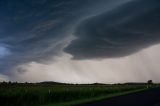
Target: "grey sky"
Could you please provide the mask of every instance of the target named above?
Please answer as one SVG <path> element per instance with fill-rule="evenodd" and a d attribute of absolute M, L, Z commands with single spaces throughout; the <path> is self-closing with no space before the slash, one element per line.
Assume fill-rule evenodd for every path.
<path fill-rule="evenodd" d="M 160 21 L 159 22 L 160 14 L 160 2 L 157 0 L 86 0 L 37 0 L 39 1 L 31 0 L 1 0 L 0 3 L 0 74 L 0 81 L 5 80 L 18 81 L 23 82 L 27 81 L 32 82 L 51 80 L 52 81 L 76 83 L 87 83 L 98 82 L 111 83 L 131 81 L 145 81 L 149 79 L 152 79 L 158 82 L 160 80 L 158 76 L 159 72 L 158 70 L 160 67 L 156 64 L 160 61 L 159 54 L 160 49 L 158 44 L 160 39 L 159 35 Z"/>

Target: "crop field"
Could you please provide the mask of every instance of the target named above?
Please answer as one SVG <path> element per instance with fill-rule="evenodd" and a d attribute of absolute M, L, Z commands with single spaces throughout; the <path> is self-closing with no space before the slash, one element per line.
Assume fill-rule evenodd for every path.
<path fill-rule="evenodd" d="M 83 85 L 76 85 L 56 84 L 0 84 L 0 97 L 1 103 L 0 101 L 0 106 L 69 106 L 87 102 L 92 101 L 98 100 L 110 97 L 115 96 L 121 95 L 138 91 L 142 90 L 147 88 L 147 85 L 143 84 L 137 85 L 126 85 L 128 84 L 120 85 L 122 84 L 116 85 L 105 85 L 101 84 Z"/>

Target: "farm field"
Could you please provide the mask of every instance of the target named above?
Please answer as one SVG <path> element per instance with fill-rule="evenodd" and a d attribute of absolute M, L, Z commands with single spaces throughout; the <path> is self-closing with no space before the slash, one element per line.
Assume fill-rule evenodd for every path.
<path fill-rule="evenodd" d="M 144 84 L 119 84 L 115 85 L 95 84 L 85 84 L 81 85 L 63 84 L 41 83 L 34 84 L 24 83 L 19 84 L 17 83 L 11 84 L 13 83 L 8 83 L 4 84 L 0 84 L 0 97 L 1 101 L 0 105 L 3 106 L 68 106 L 75 105 L 87 102 L 99 100 L 106 98 L 130 93 L 146 89 L 148 85 Z M 154 86 L 153 84 L 152 87 Z"/>
<path fill-rule="evenodd" d="M 96 101 L 92 101 L 87 103 L 84 103 L 77 106 L 160 106 L 160 87 L 156 87 L 156 88 L 145 89 L 145 90 L 137 92 L 124 95 L 114 97 L 106 99 Z"/>

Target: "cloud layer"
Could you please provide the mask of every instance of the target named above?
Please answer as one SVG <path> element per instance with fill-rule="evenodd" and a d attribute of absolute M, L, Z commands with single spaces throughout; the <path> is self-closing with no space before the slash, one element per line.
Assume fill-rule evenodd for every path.
<path fill-rule="evenodd" d="M 25 82 L 27 81 L 32 82 L 36 82 L 50 80 L 59 82 L 80 83 L 90 83 L 99 82 L 108 83 L 132 81 L 145 81 L 149 79 L 152 79 L 158 82 L 159 80 L 159 64 L 160 60 L 159 56 L 160 50 L 158 45 L 151 47 L 155 44 L 158 44 L 160 39 L 159 35 L 160 21 L 160 4 L 159 0 L 13 0 L 0 0 L 0 81 L 7 80 Z"/>
<path fill-rule="evenodd" d="M 160 2 L 157 0 L 134 0 L 121 6 L 109 12 L 110 13 L 106 12 L 97 16 L 89 18 L 81 22 L 79 26 L 77 28 L 74 34 L 77 38 L 77 39 L 72 41 L 70 45 L 66 48 L 65 47 L 65 52 L 72 54 L 74 57 L 74 59 L 84 59 L 105 58 L 111 58 L 127 56 L 152 45 L 160 42 L 160 30 L 159 32 L 160 24 Z"/>
<path fill-rule="evenodd" d="M 75 27 L 79 22 L 87 17 L 98 14 L 104 11 L 110 10 L 110 9 L 115 7 L 120 4 L 124 1 L 115 0 L 115 3 L 111 0 L 102 0 L 98 2 L 99 0 L 85 0 L 80 0 L 82 1 L 76 0 L 40 0 L 36 1 L 32 0 L 14 0 L 16 1 L 8 0 L 1 0 L 0 3 L 0 53 L 0 72 L 7 74 L 15 67 L 19 65 L 34 61 L 43 63 L 51 60 L 55 56 L 61 56 L 63 52 L 63 48 L 72 40 L 72 33 Z M 123 0 L 126 1 L 128 0 Z"/>

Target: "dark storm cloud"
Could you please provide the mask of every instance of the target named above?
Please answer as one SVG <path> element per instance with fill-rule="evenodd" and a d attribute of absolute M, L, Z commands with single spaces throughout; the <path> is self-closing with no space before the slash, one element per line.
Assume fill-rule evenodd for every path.
<path fill-rule="evenodd" d="M 104 13 L 98 16 L 93 17 L 85 20 L 78 26 L 74 34 L 77 38 L 77 39 L 72 41 L 70 45 L 66 47 L 64 51 L 73 55 L 75 60 L 76 59 L 80 59 L 99 58 L 110 58 L 126 56 L 134 53 L 140 50 L 149 46 L 160 42 L 160 1 L 158 0 L 133 0 L 133 1 L 123 5 L 116 9 L 112 11 Z"/>
<path fill-rule="evenodd" d="M 55 0 L 0 0 L 0 55 L 0 71 L 3 73 L 8 73 L 8 69 L 9 70 L 18 65 L 33 61 L 40 62 L 48 61 L 52 56 L 60 55 L 62 50 L 66 44 L 65 45 L 64 39 L 68 37 L 71 32 L 73 25 L 77 23 L 82 18 L 84 18 L 90 15 L 97 14 L 96 12 L 105 11 L 106 5 L 113 0 Z M 119 3 L 119 0 L 114 0 L 118 3 Z"/>
<path fill-rule="evenodd" d="M 72 20 L 76 19 L 79 13 L 77 11 L 76 15 L 75 12 L 81 5 L 85 2 L 79 2 L 71 0 L 70 0 L 66 2 L 66 0 L 13 0 L 15 1 L 9 0 L 1 0 L 0 3 L 0 45 L 2 45 L 1 49 L 0 52 L 1 52 L 0 71 L 5 71 L 18 65 L 26 62 L 35 61 L 44 61 L 54 55 L 59 55 L 60 53 L 59 52 L 61 48 L 62 50 L 63 44 L 63 40 L 67 31 L 65 30 L 71 20 Z M 7 51 L 9 55 L 4 55 L 2 54 L 6 54 Z M 8 45 L 6 46 L 8 47 L 4 46 L 3 45 Z M 69 21 L 67 20 L 72 19 Z"/>

